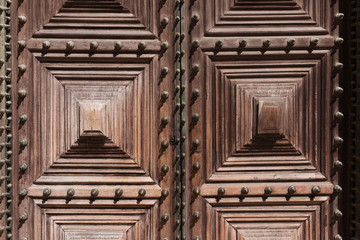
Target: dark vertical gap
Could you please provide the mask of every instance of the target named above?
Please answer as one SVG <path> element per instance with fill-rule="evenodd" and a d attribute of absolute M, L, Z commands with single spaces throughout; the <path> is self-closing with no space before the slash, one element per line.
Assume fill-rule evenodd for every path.
<path fill-rule="evenodd" d="M 359 116 L 360 110 L 360 59 L 358 59 L 360 55 L 360 44 L 355 42 L 360 40 L 360 26 L 355 26 L 360 23 L 360 13 L 359 9 L 360 5 L 360 0 L 344 0 L 340 2 L 340 12 L 344 12 L 345 16 L 340 35 L 345 39 L 345 41 L 340 52 L 340 58 L 345 67 L 342 73 L 341 86 L 344 90 L 344 94 L 340 99 L 340 109 L 346 115 L 341 125 L 340 133 L 345 141 L 340 157 L 344 165 L 340 179 L 340 184 L 343 188 L 343 196 L 340 200 L 339 204 L 343 209 L 344 216 L 342 223 L 339 227 L 342 234 L 343 239 L 360 239 L 360 211 L 359 206 L 360 202 L 359 195 L 356 199 L 356 190 L 359 191 L 360 183 L 360 130 L 360 120 Z"/>

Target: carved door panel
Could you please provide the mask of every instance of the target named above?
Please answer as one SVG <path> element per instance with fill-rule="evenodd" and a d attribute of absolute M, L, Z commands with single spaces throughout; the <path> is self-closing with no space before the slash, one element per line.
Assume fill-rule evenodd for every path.
<path fill-rule="evenodd" d="M 170 76 L 174 76 L 175 34 L 173 13 L 176 5 L 171 1 L 161 5 L 155 0 L 135 1 L 119 0 L 26 0 L 12 2 L 12 19 L 19 19 L 12 22 L 13 75 L 13 147 L 13 217 L 6 224 L 13 227 L 12 237 L 10 228 L 3 236 L 14 239 L 42 240 L 99 239 L 173 239 L 174 212 L 174 191 L 171 180 L 174 174 L 171 167 L 175 149 L 169 142 L 175 126 L 173 117 L 174 93 Z"/>
<path fill-rule="evenodd" d="M 3 0 L 0 37 L 4 40 L 4 52 L 0 51 L 2 82 L 1 120 L 2 180 L 1 239 L 42 240 L 136 239 L 253 240 L 341 240 L 338 230 L 338 222 L 343 214 L 338 209 L 338 200 L 341 187 L 337 185 L 341 163 L 338 153 L 343 141 L 338 133 L 338 124 L 343 115 L 339 112 L 338 102 L 342 92 L 338 75 L 343 66 L 339 62 L 338 49 L 343 40 L 337 36 L 342 18 L 337 1 L 313 0 L 134 0 Z"/>
<path fill-rule="evenodd" d="M 338 220 L 342 215 L 337 206 L 339 192 L 337 167 L 342 166 L 338 159 L 338 149 L 343 141 L 338 135 L 338 121 L 342 114 L 338 112 L 338 98 L 342 91 L 339 85 L 338 74 L 342 67 L 338 60 L 337 46 L 343 41 L 338 36 L 338 27 L 343 15 L 338 13 L 338 1 L 305 0 L 293 1 L 200 0 L 185 3 L 186 30 L 190 37 L 186 40 L 187 93 L 186 103 L 187 163 L 186 201 L 187 205 L 187 239 L 236 240 L 295 239 L 309 240 L 342 239 L 337 231 Z"/>

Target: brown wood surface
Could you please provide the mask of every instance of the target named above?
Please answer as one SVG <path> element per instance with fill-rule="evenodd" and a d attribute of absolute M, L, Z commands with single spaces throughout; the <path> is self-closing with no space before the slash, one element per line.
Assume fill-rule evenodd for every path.
<path fill-rule="evenodd" d="M 135 0 L 14 0 L 12 4 L 12 24 L 13 166 L 13 208 L 12 239 L 33 240 L 80 240 L 101 239 L 172 240 L 178 239 L 215 240 L 332 240 L 338 232 L 338 196 L 333 191 L 339 180 L 333 164 L 338 160 L 338 147 L 334 141 L 338 134 L 338 126 L 333 119 L 339 103 L 333 95 L 333 89 L 339 86 L 335 40 L 338 36 L 338 3 L 324 0 L 196 0 L 185 1 Z M 184 156 L 174 144 L 181 128 L 176 105 L 180 100 L 177 89 L 179 65 L 186 71 L 181 80 L 184 85 L 185 102 L 182 108 L 185 118 L 185 135 L 178 142 L 185 141 Z M 181 49 L 176 34 L 176 17 L 181 11 L 184 41 Z M 182 58 L 176 65 L 176 51 L 184 50 Z M 182 192 L 184 197 L 180 208 L 185 210 L 181 215 L 178 204 Z M 166 125 L 160 122 L 165 116 L 170 120 Z M 185 159 L 185 166 L 178 163 L 179 159 Z M 20 95 L 24 89 L 27 93 L 23 99 Z M 199 114 L 199 121 L 194 120 L 194 114 Z M 26 163 L 27 170 L 18 171 Z M 177 224 L 185 225 L 182 232 Z M 194 41 L 201 45 L 194 49 Z M 197 98 L 193 94 L 197 91 L 201 94 Z M 200 169 L 192 168 L 200 163 Z"/>
<path fill-rule="evenodd" d="M 337 206 L 337 197 L 333 189 L 337 182 L 337 174 L 333 169 L 334 161 L 338 160 L 338 152 L 334 145 L 334 139 L 337 135 L 337 125 L 333 123 L 333 115 L 338 109 L 338 103 L 331 93 L 339 85 L 337 72 L 333 69 L 339 58 L 333 43 L 338 34 L 338 26 L 333 24 L 338 7 L 336 2 L 308 0 L 293 1 L 198 0 L 186 2 L 186 32 L 190 35 L 187 39 L 187 104 L 186 109 L 188 126 L 187 149 L 187 203 L 187 239 L 232 240 L 278 240 L 282 239 L 331 240 L 337 233 L 337 220 L 334 216 Z M 200 120 L 195 124 L 191 124 L 193 114 L 200 114 Z M 319 196 L 313 194 L 312 189 L 317 186 L 321 189 Z M 199 91 L 200 95 L 195 101 L 192 96 L 194 91 Z M 194 171 L 192 165 L 200 163 L 200 170 Z M 199 41 L 200 47 L 194 48 L 194 41 Z M 197 72 L 191 71 L 197 65 L 201 69 Z M 199 139 L 200 147 L 193 146 Z"/>
<path fill-rule="evenodd" d="M 86 239 L 174 239 L 174 188 L 171 180 L 174 176 L 172 165 L 174 154 L 171 144 L 167 149 L 160 148 L 163 140 L 169 141 L 175 127 L 172 115 L 174 105 L 172 79 L 175 69 L 173 61 L 175 53 L 174 44 L 175 39 L 173 11 L 176 3 L 169 1 L 160 8 L 156 0 L 134 1 L 98 0 L 36 0 L 13 2 L 12 14 L 14 19 L 24 15 L 27 20 L 22 26 L 14 21 L 12 42 L 14 47 L 13 71 L 14 81 L 14 102 L 18 102 L 18 90 L 27 90 L 27 96 L 18 105 L 14 105 L 14 120 L 23 114 L 27 115 L 27 122 L 14 121 L 14 169 L 19 169 L 20 164 L 25 163 L 29 166 L 24 172 L 14 171 L 14 210 L 13 239 L 53 240 Z M 164 103 L 160 97 L 163 91 L 169 92 L 169 98 Z M 23 139 L 28 139 L 28 145 L 21 149 L 18 144 Z M 167 116 L 170 123 L 162 127 L 160 120 Z M 163 165 L 171 166 L 166 175 L 160 171 Z M 170 70 L 165 77 L 160 77 L 163 66 Z M 169 20 L 168 26 L 162 26 L 160 22 L 166 16 Z M 26 72 L 19 72 L 17 65 L 26 65 Z M 29 216 L 26 221 L 18 221 L 24 212 Z M 19 197 L 19 191 L 27 189 L 27 196 Z M 164 188 L 170 192 L 169 196 L 161 197 Z M 26 47 L 21 49 L 17 41 L 25 41 Z M 167 222 L 160 221 L 163 215 L 170 216 Z M 90 195 L 93 188 L 98 190 L 97 196 Z M 122 196 L 116 196 L 116 189 L 122 189 Z M 161 46 L 165 41 L 169 44 L 165 51 Z M 44 196 L 44 190 L 52 190 L 49 196 Z M 68 189 L 74 189 L 73 197 L 68 195 Z M 139 190 L 146 190 L 145 196 L 139 196 Z M 141 44 L 145 44 L 145 48 L 140 50 Z"/>

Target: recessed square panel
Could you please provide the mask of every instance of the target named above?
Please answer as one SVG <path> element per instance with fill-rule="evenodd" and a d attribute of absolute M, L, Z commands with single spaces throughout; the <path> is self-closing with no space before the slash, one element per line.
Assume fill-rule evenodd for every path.
<path fill-rule="evenodd" d="M 98 173 L 109 174 L 132 174 L 131 176 L 147 175 L 146 180 L 153 182 L 150 172 L 150 165 L 155 164 L 157 152 L 156 141 L 152 140 L 157 132 L 153 130 L 156 112 L 153 99 L 155 89 L 151 87 L 153 79 L 150 75 L 150 65 L 146 63 L 132 64 L 125 64 L 108 63 L 104 64 L 88 63 L 86 65 L 42 63 L 35 61 L 35 68 L 39 67 L 39 71 L 44 71 L 40 78 L 34 79 L 34 85 L 39 85 L 43 89 L 49 89 L 44 93 L 36 93 L 35 103 L 39 106 L 33 113 L 42 123 L 36 127 L 41 134 L 36 138 L 39 142 L 39 151 L 34 152 L 34 158 L 41 167 L 35 169 L 50 174 L 66 173 L 79 174 Z M 46 68 L 40 68 L 42 64 Z M 78 175 L 79 181 L 82 175 Z"/>
<path fill-rule="evenodd" d="M 54 207 L 50 199 L 49 203 L 41 203 L 42 200 L 34 200 L 34 215 L 29 217 L 34 217 L 33 221 L 44 223 L 35 225 L 34 239 L 43 240 L 93 240 L 109 239 L 124 240 L 128 239 L 139 240 L 149 240 L 158 235 L 156 226 L 158 225 L 156 215 L 156 201 L 152 201 L 152 205 L 140 204 L 136 208 L 126 205 L 121 205 L 121 201 L 113 205 L 110 200 L 106 205 L 104 202 L 100 208 L 95 205 L 90 205 L 84 201 L 79 200 L 74 205 L 72 202 L 65 204 L 58 203 L 57 207 Z"/>
<path fill-rule="evenodd" d="M 327 134 L 318 135 L 318 131 L 327 131 L 320 121 L 322 114 L 327 111 L 328 106 L 322 104 L 327 95 L 324 91 L 326 84 L 321 70 L 322 60 L 309 60 L 305 62 L 294 60 L 281 64 L 274 60 L 265 60 L 260 64 L 252 60 L 224 61 L 218 61 L 209 57 L 206 66 L 214 71 L 208 71 L 204 85 L 209 94 L 205 104 L 207 115 L 206 123 L 210 133 L 206 139 L 209 153 L 207 166 L 212 167 L 207 178 L 212 181 L 222 181 L 277 180 L 286 180 L 303 178 L 307 180 L 312 179 L 325 179 L 323 173 L 324 169 L 321 164 L 326 152 L 322 152 L 325 146 L 330 146 L 329 139 L 322 140 Z M 291 174 L 301 171 L 305 174 Z"/>
<path fill-rule="evenodd" d="M 131 99 L 134 94 L 134 81 L 119 81 L 66 81 L 60 81 L 64 88 L 65 107 L 65 116 L 69 116 L 65 120 L 65 128 L 67 141 L 65 152 L 60 155 L 64 157 L 75 156 L 79 154 L 83 157 L 103 157 L 105 154 L 114 157 L 126 157 L 130 158 L 135 149 L 122 149 L 124 141 L 134 142 L 133 135 L 126 132 L 134 128 L 133 121 L 126 121 L 127 118 L 134 119 L 134 103 Z M 129 137 L 125 139 L 122 136 L 121 131 Z"/>
<path fill-rule="evenodd" d="M 279 201 L 280 202 L 272 202 L 269 199 L 265 204 L 260 201 L 256 205 L 256 201 L 248 200 L 249 204 L 236 202 L 236 199 L 227 199 L 225 205 L 214 199 L 207 199 L 210 201 L 206 203 L 206 215 L 204 218 L 206 222 L 206 232 L 216 240 L 235 240 L 233 239 L 245 240 L 319 240 L 322 233 L 326 233 L 326 224 L 323 224 L 326 219 L 324 208 L 328 203 L 326 202 L 314 202 L 314 203 L 298 201 L 292 204 Z"/>

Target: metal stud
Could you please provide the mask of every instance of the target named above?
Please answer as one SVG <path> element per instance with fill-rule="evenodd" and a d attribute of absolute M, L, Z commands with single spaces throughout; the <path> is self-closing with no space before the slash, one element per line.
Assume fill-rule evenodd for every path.
<path fill-rule="evenodd" d="M 28 144 L 28 140 L 26 139 L 21 139 L 23 140 L 19 140 L 21 141 L 19 142 L 21 147 L 23 148 L 27 146 Z"/>
<path fill-rule="evenodd" d="M 164 102 L 169 98 L 169 93 L 167 91 L 163 91 L 161 94 L 161 101 Z"/>
<path fill-rule="evenodd" d="M 168 74 L 169 70 L 167 67 L 163 67 L 161 70 L 161 74 L 162 76 L 166 76 Z"/>
<path fill-rule="evenodd" d="M 194 40 L 192 43 L 192 49 L 193 51 L 197 49 L 200 45 L 200 42 L 198 40 Z"/>
<path fill-rule="evenodd" d="M 193 170 L 195 171 L 199 171 L 201 166 L 199 162 L 195 162 L 193 165 Z"/>
<path fill-rule="evenodd" d="M 142 41 L 142 43 L 141 41 L 138 45 L 138 49 L 142 51 L 145 50 L 146 46 L 146 43 Z"/>
<path fill-rule="evenodd" d="M 266 48 L 270 47 L 271 41 L 268 39 L 267 39 L 263 41 L 263 47 Z"/>
<path fill-rule="evenodd" d="M 165 164 L 165 166 L 164 164 L 161 168 L 161 172 L 164 174 L 166 174 L 169 170 L 169 166 Z"/>
<path fill-rule="evenodd" d="M 200 114 L 196 113 L 192 115 L 191 120 L 192 124 L 196 124 L 200 119 Z"/>
<path fill-rule="evenodd" d="M 239 47 L 241 48 L 245 48 L 247 44 L 247 41 L 246 40 L 243 40 L 239 41 Z"/>
<path fill-rule="evenodd" d="M 223 46 L 223 42 L 221 40 L 217 40 L 219 41 L 216 41 L 215 46 L 217 48 L 221 48 Z"/>
<path fill-rule="evenodd" d="M 121 42 L 119 41 L 115 43 L 114 47 L 116 51 L 120 51 L 121 50 L 123 46 Z"/>
<path fill-rule="evenodd" d="M 334 216 L 338 219 L 343 217 L 343 213 L 338 209 L 337 208 L 334 212 Z"/>
<path fill-rule="evenodd" d="M 337 25 L 344 19 L 344 14 L 342 13 L 337 13 L 334 18 L 334 24 Z"/>
<path fill-rule="evenodd" d="M 194 89 L 192 93 L 191 99 L 193 100 L 191 101 L 195 101 L 200 95 L 200 90 L 198 89 Z"/>
<path fill-rule="evenodd" d="M 296 190 L 295 186 L 290 186 L 288 189 L 288 193 L 290 194 L 294 194 L 296 191 Z"/>
<path fill-rule="evenodd" d="M 72 41 L 70 41 L 66 43 L 66 50 L 70 51 L 71 50 L 74 48 L 74 42 Z"/>
<path fill-rule="evenodd" d="M 337 172 L 339 170 L 343 167 L 343 163 L 340 161 L 338 160 L 334 162 L 334 168 Z"/>
<path fill-rule="evenodd" d="M 19 167 L 20 171 L 24 172 L 25 171 L 27 170 L 28 166 L 26 163 L 22 163 Z"/>
<path fill-rule="evenodd" d="M 26 48 L 26 42 L 24 41 L 18 41 L 19 48 L 22 49 Z"/>
<path fill-rule="evenodd" d="M 201 216 L 200 213 L 201 212 L 195 211 L 192 216 L 194 217 L 192 218 L 196 221 L 199 220 Z"/>
<path fill-rule="evenodd" d="M 197 14 L 194 14 L 191 18 L 191 24 L 194 25 L 198 22 L 199 22 L 200 18 L 201 17 Z"/>
<path fill-rule="evenodd" d="M 341 235 L 338 234 L 334 236 L 334 240 L 343 240 L 343 237 L 342 239 Z"/>
<path fill-rule="evenodd" d="M 51 43 L 48 41 L 43 41 L 42 46 L 42 47 L 44 50 L 48 50 L 50 47 Z"/>
<path fill-rule="evenodd" d="M 23 114 L 19 116 L 19 119 L 21 123 L 25 123 L 27 120 L 27 115 L 25 114 Z"/>
<path fill-rule="evenodd" d="M 343 68 L 343 64 L 341 63 L 336 63 L 334 66 L 334 68 L 336 72 L 340 72 Z"/>
<path fill-rule="evenodd" d="M 20 99 L 24 99 L 25 98 L 27 94 L 26 90 L 19 90 L 18 93 L 18 95 Z"/>
<path fill-rule="evenodd" d="M 310 46 L 313 47 L 317 46 L 319 42 L 319 38 L 312 38 L 310 41 Z"/>
<path fill-rule="evenodd" d="M 338 194 L 342 192 L 343 190 L 341 186 L 337 185 L 335 185 L 334 188 L 334 193 L 337 193 Z"/>
<path fill-rule="evenodd" d="M 180 74 L 183 75 L 185 74 L 186 70 L 183 66 L 180 70 Z"/>
<path fill-rule="evenodd" d="M 22 213 L 19 217 L 19 218 L 21 221 L 25 221 L 29 218 L 28 217 L 27 213 Z"/>
<path fill-rule="evenodd" d="M 200 189 L 199 187 L 196 187 L 192 190 L 194 191 L 192 191 L 194 196 L 198 196 L 199 195 L 201 190 Z"/>
<path fill-rule="evenodd" d="M 175 19 L 175 24 L 178 24 L 179 23 L 181 19 L 180 20 L 180 16 L 176 16 Z"/>
<path fill-rule="evenodd" d="M 338 47 L 343 44 L 344 40 L 343 38 L 336 38 L 334 41 L 335 46 Z"/>
<path fill-rule="evenodd" d="M 192 143 L 193 146 L 196 150 L 200 145 L 200 140 L 199 139 L 195 139 Z"/>
<path fill-rule="evenodd" d="M 28 193 L 27 189 L 21 189 L 19 192 L 19 196 L 21 197 L 25 197 Z"/>
<path fill-rule="evenodd" d="M 166 126 L 169 122 L 169 121 L 168 117 L 163 117 L 161 120 L 161 124 L 162 126 Z"/>
<path fill-rule="evenodd" d="M 123 190 L 121 188 L 117 188 L 115 191 L 115 196 L 117 197 L 121 197 L 123 194 Z"/>
<path fill-rule="evenodd" d="M 341 137 L 335 137 L 334 139 L 334 143 L 335 147 L 339 147 L 342 146 L 342 145 L 344 141 Z"/>
<path fill-rule="evenodd" d="M 138 195 L 138 196 L 143 197 L 146 195 L 146 190 L 142 188 L 140 190 L 139 188 Z"/>
<path fill-rule="evenodd" d="M 343 88 L 339 87 L 336 87 L 334 90 L 334 95 L 337 99 L 338 98 L 342 95 L 344 91 Z"/>
<path fill-rule="evenodd" d="M 162 42 L 161 47 L 162 50 L 165 51 L 169 48 L 169 46 L 168 42 L 164 41 L 166 42 Z"/>
<path fill-rule="evenodd" d="M 98 47 L 98 43 L 95 41 L 94 41 L 90 43 L 90 49 L 91 51 L 95 51 Z"/>
<path fill-rule="evenodd" d="M 195 76 L 200 70 L 200 66 L 198 64 L 194 64 L 192 67 L 192 75 Z"/>
<path fill-rule="evenodd" d="M 220 195 L 224 195 L 226 191 L 225 188 L 221 187 L 219 187 L 217 192 L 219 196 Z"/>
<path fill-rule="evenodd" d="M 287 42 L 287 47 L 293 47 L 295 44 L 295 39 L 289 39 Z"/>
<path fill-rule="evenodd" d="M 47 197 L 51 195 L 51 191 L 52 192 L 50 188 L 44 188 L 43 191 L 43 196 Z"/>
<path fill-rule="evenodd" d="M 93 198 L 98 196 L 99 192 L 99 190 L 97 189 L 92 189 L 90 193 L 91 197 L 93 197 Z"/>
<path fill-rule="evenodd" d="M 26 69 L 27 69 L 26 66 L 27 65 L 22 64 L 20 65 L 18 65 L 19 74 L 21 74 L 25 73 Z"/>
<path fill-rule="evenodd" d="M 20 25 L 24 25 L 27 21 L 27 18 L 24 16 L 19 16 L 18 19 Z"/>
<path fill-rule="evenodd" d="M 163 149 L 167 149 L 169 145 L 169 142 L 167 140 L 163 140 L 161 143 L 161 148 Z"/>
<path fill-rule="evenodd" d="M 265 187 L 264 192 L 266 194 L 271 194 L 272 192 L 272 188 L 270 187 Z"/>
<path fill-rule="evenodd" d="M 242 187 L 241 190 L 241 194 L 248 194 L 249 193 L 249 189 L 246 187 Z"/>
<path fill-rule="evenodd" d="M 169 190 L 167 189 L 163 189 L 161 192 L 161 196 L 164 198 L 166 198 L 169 194 Z"/>
<path fill-rule="evenodd" d="M 161 26 L 164 27 L 168 25 L 169 21 L 170 20 L 166 17 L 165 17 L 163 18 L 162 18 L 161 22 Z"/>
<path fill-rule="evenodd" d="M 344 117 L 344 114 L 340 112 L 336 112 L 334 115 L 334 121 L 338 123 L 341 122 Z"/>
<path fill-rule="evenodd" d="M 320 187 L 318 186 L 314 186 L 311 191 L 312 191 L 312 194 L 316 195 L 320 193 L 321 191 Z"/>
<path fill-rule="evenodd" d="M 163 214 L 161 217 L 161 221 L 162 223 L 166 223 L 169 219 L 169 215 L 167 214 Z"/>
<path fill-rule="evenodd" d="M 71 188 L 67 189 L 67 196 L 69 197 L 73 197 L 75 194 L 75 189 L 74 188 Z"/>

